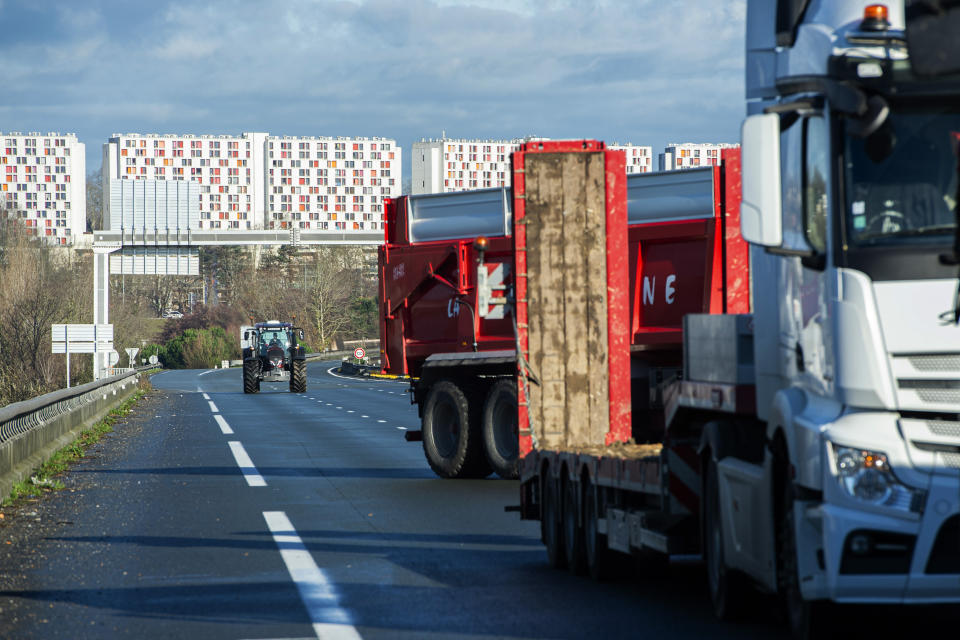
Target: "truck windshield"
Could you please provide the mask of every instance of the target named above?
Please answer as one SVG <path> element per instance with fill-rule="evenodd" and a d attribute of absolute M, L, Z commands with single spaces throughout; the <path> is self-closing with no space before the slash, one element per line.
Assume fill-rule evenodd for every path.
<path fill-rule="evenodd" d="M 942 105 L 913 108 L 893 108 L 887 121 L 879 131 L 865 140 L 846 136 L 845 179 L 847 240 L 852 246 L 869 246 L 929 243 L 942 244 L 952 241 L 956 223 L 955 209 L 958 197 L 957 138 L 960 133 L 960 109 L 955 105 Z"/>

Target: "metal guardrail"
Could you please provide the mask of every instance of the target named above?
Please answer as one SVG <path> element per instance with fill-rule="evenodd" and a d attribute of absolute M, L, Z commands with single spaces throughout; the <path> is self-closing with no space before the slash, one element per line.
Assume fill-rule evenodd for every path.
<path fill-rule="evenodd" d="M 131 395 L 140 375 L 154 367 L 150 366 L 128 373 L 53 392 L 0 408 L 0 497 L 5 497 L 13 485 L 26 476 L 59 446 L 65 446 L 75 431 L 100 419 L 119 401 Z"/>

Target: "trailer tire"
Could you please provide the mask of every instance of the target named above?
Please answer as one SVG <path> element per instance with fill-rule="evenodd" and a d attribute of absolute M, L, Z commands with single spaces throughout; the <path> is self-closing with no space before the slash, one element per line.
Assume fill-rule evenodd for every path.
<path fill-rule="evenodd" d="M 563 539 L 562 507 L 560 499 L 559 482 L 551 479 L 547 469 L 541 477 L 542 496 L 541 531 L 541 538 L 545 545 L 549 564 L 554 568 L 561 569 L 566 567 L 566 560 Z"/>
<path fill-rule="evenodd" d="M 259 383 L 257 367 L 259 361 L 255 360 L 248 360 L 243 362 L 243 389 L 245 394 L 257 393 L 259 390 Z"/>
<path fill-rule="evenodd" d="M 482 473 L 486 464 L 475 429 L 470 429 L 471 417 L 470 404 L 466 395 L 453 381 L 444 380 L 435 384 L 429 392 L 424 408 L 422 426 L 422 437 L 424 453 L 431 467 L 436 474 L 445 478 L 476 477 Z"/>
<path fill-rule="evenodd" d="M 599 532 L 599 518 L 600 510 L 598 488 L 594 487 L 588 478 L 584 478 L 582 487 L 583 495 L 582 503 L 584 507 L 584 553 L 588 573 L 595 581 L 601 581 L 611 578 L 613 571 L 612 552 L 607 548 L 607 537 Z"/>
<path fill-rule="evenodd" d="M 482 432 L 485 454 L 490 467 L 503 479 L 516 479 L 518 474 L 519 438 L 517 412 L 517 394 L 516 381 L 512 378 L 503 378 L 494 383 L 487 394 L 483 404 Z"/>
<path fill-rule="evenodd" d="M 743 575 L 725 565 L 723 553 L 725 534 L 723 527 L 720 509 L 718 472 L 716 462 L 711 456 L 708 462 L 705 480 L 703 515 L 702 519 L 704 533 L 702 545 L 707 578 L 707 584 L 714 613 L 718 619 L 729 621 L 740 619 L 746 612 L 749 587 Z"/>
<path fill-rule="evenodd" d="M 290 392 L 295 393 L 305 393 L 307 388 L 306 360 L 292 360 L 289 387 Z"/>
<path fill-rule="evenodd" d="M 792 636 L 796 640 L 812 640 L 816 638 L 829 637 L 832 626 L 830 604 L 824 601 L 803 600 L 798 574 L 796 532 L 794 511 L 795 492 L 793 482 L 784 477 L 783 484 L 782 515 L 778 529 L 779 547 L 778 566 L 778 586 L 783 602 L 785 617 Z"/>
<path fill-rule="evenodd" d="M 562 493 L 563 507 L 562 511 L 563 521 L 563 532 L 564 552 L 569 570 L 576 575 L 584 575 L 586 571 L 586 560 L 583 529 L 580 523 L 578 504 L 578 484 L 570 479 L 565 472 L 562 487 Z"/>

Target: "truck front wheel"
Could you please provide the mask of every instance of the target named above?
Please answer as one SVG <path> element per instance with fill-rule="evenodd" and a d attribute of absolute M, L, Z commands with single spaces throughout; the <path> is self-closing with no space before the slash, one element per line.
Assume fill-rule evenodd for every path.
<path fill-rule="evenodd" d="M 779 528 L 779 551 L 778 574 L 779 586 L 788 624 L 792 635 L 797 640 L 811 640 L 829 635 L 830 621 L 829 603 L 822 601 L 810 601 L 803 598 L 800 586 L 798 571 L 796 532 L 794 509 L 795 494 L 792 482 L 787 478 L 784 483 L 783 510 Z"/>
<path fill-rule="evenodd" d="M 747 586 L 742 576 L 726 566 L 723 552 L 725 534 L 720 505 L 718 472 L 716 463 L 712 458 L 708 462 L 704 493 L 705 499 L 703 519 L 704 534 L 702 545 L 707 575 L 708 587 L 714 612 L 720 620 L 731 620 L 739 618 L 745 610 Z"/>
<path fill-rule="evenodd" d="M 512 378 L 503 378 L 493 384 L 485 399 L 482 420 L 482 430 L 484 447 L 489 464 L 500 477 L 507 479 L 516 479 L 518 475 L 517 463 L 519 452 L 519 442 L 517 408 L 518 410 L 516 381 Z"/>
<path fill-rule="evenodd" d="M 430 391 L 425 404 L 423 413 L 422 436 L 424 452 L 431 467 L 436 474 L 445 478 L 473 477 L 481 475 L 485 464 L 478 464 L 478 460 L 483 458 L 482 447 L 475 429 L 471 429 L 471 411 L 467 397 L 455 383 L 445 380 L 436 383 Z M 488 467 L 485 474 L 489 474 Z"/>

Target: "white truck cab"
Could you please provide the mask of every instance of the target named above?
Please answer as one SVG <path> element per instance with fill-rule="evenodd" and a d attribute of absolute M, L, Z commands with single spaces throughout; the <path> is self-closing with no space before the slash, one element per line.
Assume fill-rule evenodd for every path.
<path fill-rule="evenodd" d="M 860 0 L 748 0 L 747 117 L 742 129 L 743 177 L 742 234 L 751 245 L 757 417 L 766 424 L 767 460 L 753 470 L 764 486 L 754 507 L 730 516 L 735 531 L 755 526 L 759 518 L 775 524 L 761 536 L 769 544 L 727 545 L 726 561 L 773 590 L 785 590 L 795 634 L 803 636 L 816 625 L 816 602 L 960 603 L 960 302 L 958 298 L 960 167 L 960 5 L 924 1 L 877 4 Z M 720 464 L 721 487 L 732 487 L 745 472 Z M 791 517 L 794 540 L 785 539 L 776 527 Z M 795 567 L 781 558 L 790 546 L 796 546 Z"/>

